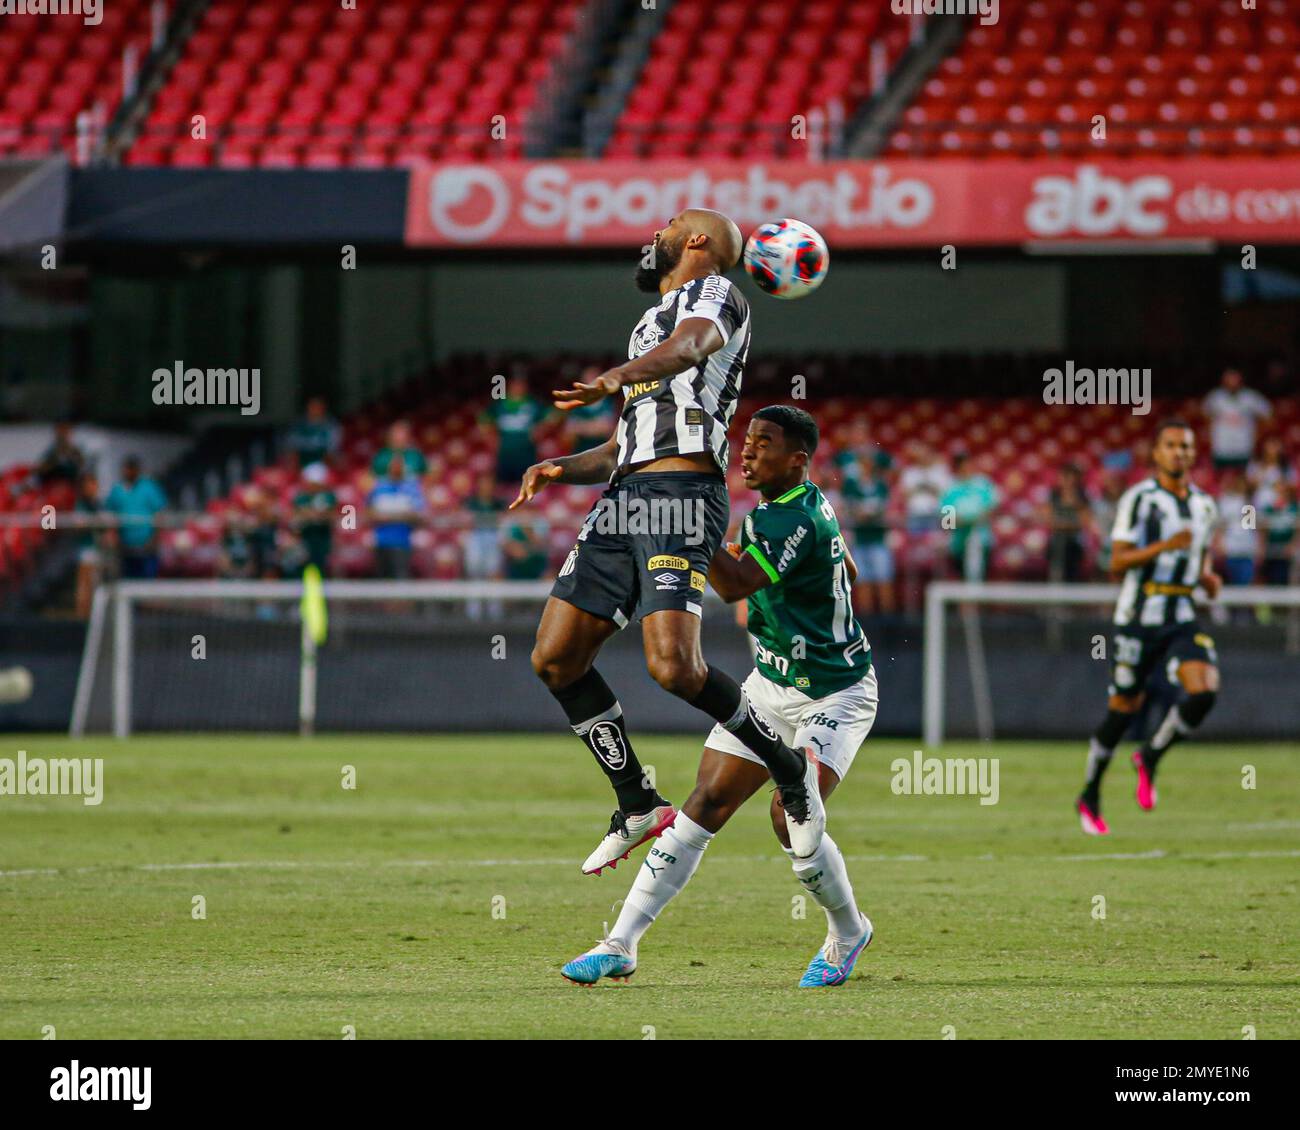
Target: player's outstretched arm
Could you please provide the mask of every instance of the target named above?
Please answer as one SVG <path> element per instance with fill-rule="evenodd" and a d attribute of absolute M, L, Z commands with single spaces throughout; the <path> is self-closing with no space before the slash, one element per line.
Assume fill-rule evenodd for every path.
<path fill-rule="evenodd" d="M 711 561 L 708 576 L 709 583 L 725 602 L 732 603 L 745 599 L 771 583 L 770 577 L 752 556 L 741 551 L 739 546 L 733 543 L 717 550 Z"/>
<path fill-rule="evenodd" d="M 724 339 L 716 324 L 711 319 L 696 317 L 683 319 L 669 338 L 643 355 L 607 371 L 589 383 L 575 382 L 570 388 L 554 390 L 555 407 L 566 410 L 594 402 L 621 391 L 624 386 L 674 376 L 696 366 L 723 346 Z"/>
<path fill-rule="evenodd" d="M 617 460 L 616 438 L 612 436 L 606 443 L 583 452 L 535 464 L 524 473 L 519 494 L 508 508 L 512 510 L 530 500 L 550 481 L 578 485 L 588 485 L 606 481 L 614 471 Z"/>

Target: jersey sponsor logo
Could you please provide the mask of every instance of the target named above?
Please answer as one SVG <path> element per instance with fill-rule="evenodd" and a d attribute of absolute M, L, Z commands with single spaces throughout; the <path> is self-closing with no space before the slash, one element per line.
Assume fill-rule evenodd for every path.
<path fill-rule="evenodd" d="M 1207 633 L 1196 633 L 1193 638 L 1196 644 L 1208 650 L 1214 649 L 1214 640 Z"/>
<path fill-rule="evenodd" d="M 662 382 L 661 380 L 644 382 L 638 382 L 625 387 L 625 398 L 629 400 L 645 393 L 650 392 L 658 388 Z"/>
<path fill-rule="evenodd" d="M 771 740 L 777 740 L 777 734 L 772 726 L 763 715 L 759 713 L 751 703 L 748 707 L 748 714 L 750 719 L 757 728 L 766 736 Z"/>
<path fill-rule="evenodd" d="M 699 289 L 698 302 L 721 302 L 725 300 L 729 286 L 729 282 L 720 276 L 707 276 Z"/>
<path fill-rule="evenodd" d="M 588 736 L 591 747 L 599 759 L 609 768 L 616 771 L 626 766 L 627 752 L 620 729 L 614 722 L 601 721 L 591 727 Z"/>
<path fill-rule="evenodd" d="M 689 583 L 691 589 L 701 592 L 705 590 L 706 580 L 705 575 L 699 571 L 691 570 Z"/>
<path fill-rule="evenodd" d="M 831 718 L 823 713 L 819 712 L 806 720 L 805 725 L 820 725 L 832 730 L 837 730 L 839 720 Z"/>
<path fill-rule="evenodd" d="M 762 642 L 755 639 L 755 645 L 758 661 L 773 668 L 783 675 L 787 675 L 789 670 L 789 660 L 766 647 Z"/>
<path fill-rule="evenodd" d="M 755 540 L 753 520 L 752 514 L 745 517 L 744 522 L 744 533 L 751 543 Z"/>
<path fill-rule="evenodd" d="M 690 568 L 690 562 L 687 558 L 668 555 L 654 555 L 647 561 L 647 569 L 651 571 L 662 568 L 667 569 L 686 570 Z"/>
<path fill-rule="evenodd" d="M 808 531 L 808 527 L 802 526 L 784 540 L 782 552 L 776 563 L 776 569 L 778 573 L 783 573 L 786 568 L 794 561 L 797 554 L 798 547 L 804 539 Z"/>

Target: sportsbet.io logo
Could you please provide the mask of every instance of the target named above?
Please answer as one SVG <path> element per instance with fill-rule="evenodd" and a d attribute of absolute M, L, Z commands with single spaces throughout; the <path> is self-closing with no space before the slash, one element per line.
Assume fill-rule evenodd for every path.
<path fill-rule="evenodd" d="M 589 735 L 593 750 L 605 765 L 612 770 L 620 770 L 626 765 L 627 753 L 619 727 L 611 722 L 603 721 L 597 723 L 592 727 Z"/>

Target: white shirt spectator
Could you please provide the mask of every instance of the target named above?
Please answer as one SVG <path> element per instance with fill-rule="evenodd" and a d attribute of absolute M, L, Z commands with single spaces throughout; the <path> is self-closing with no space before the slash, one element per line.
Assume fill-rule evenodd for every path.
<path fill-rule="evenodd" d="M 938 513 L 940 500 L 953 483 L 951 472 L 942 461 L 927 465 L 912 465 L 903 470 L 899 482 L 906 501 L 906 512 L 912 516 L 928 516 Z"/>
<path fill-rule="evenodd" d="M 1233 558 L 1246 558 L 1254 561 L 1258 555 L 1259 531 L 1254 528 L 1247 528 L 1243 511 L 1250 503 L 1246 493 L 1222 493 L 1219 499 L 1223 536 L 1222 543 L 1225 556 Z"/>
<path fill-rule="evenodd" d="M 1255 444 L 1257 420 L 1269 418 L 1272 410 L 1269 401 L 1256 391 L 1243 387 L 1233 391 L 1220 387 L 1209 394 L 1204 402 L 1204 411 L 1211 421 L 1211 448 L 1213 456 L 1220 460 L 1247 460 L 1252 456 Z"/>

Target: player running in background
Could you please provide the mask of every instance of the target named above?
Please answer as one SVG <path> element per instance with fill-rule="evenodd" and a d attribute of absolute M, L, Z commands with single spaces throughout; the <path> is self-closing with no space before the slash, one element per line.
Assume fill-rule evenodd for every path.
<path fill-rule="evenodd" d="M 535 671 L 563 708 L 573 729 L 589 748 L 614 789 L 618 804 L 605 837 L 582 866 L 583 873 L 596 874 L 671 825 L 677 813 L 649 781 L 632 748 L 618 699 L 592 664 L 606 639 L 639 615 L 648 670 L 660 686 L 708 714 L 764 762 L 781 792 L 796 848 L 805 856 L 815 853 L 825 817 L 817 791 L 815 758 L 783 743 L 730 677 L 704 661 L 699 644 L 705 573 L 724 536 L 730 511 L 725 477 L 728 455 L 727 428 L 735 412 L 750 339 L 750 311 L 744 296 L 722 275 L 739 262 L 743 240 L 734 222 L 717 212 L 693 208 L 679 213 L 658 233 L 635 278 L 639 288 L 660 295 L 632 332 L 627 363 L 555 393 L 557 407 L 566 410 L 621 393 L 624 399 L 615 435 L 600 447 L 529 467 L 512 509 L 532 498 L 546 483 L 611 483 L 588 517 L 557 578 L 539 624 L 532 662 Z M 646 526 L 609 529 L 610 519 L 636 512 L 660 515 Z"/>
<path fill-rule="evenodd" d="M 1220 682 L 1214 643 L 1197 621 L 1192 593 L 1199 585 L 1211 600 L 1217 596 L 1222 582 L 1212 570 L 1209 549 L 1218 514 L 1215 499 L 1188 481 L 1196 456 L 1193 430 L 1181 420 L 1170 420 L 1158 428 L 1152 454 L 1157 474 L 1131 487 L 1120 500 L 1111 539 L 1111 571 L 1124 578 L 1113 619 L 1108 713 L 1090 742 L 1085 786 L 1076 804 L 1084 833 L 1104 836 L 1109 830 L 1101 814 L 1100 785 L 1115 749 L 1142 704 L 1149 674 L 1164 660 L 1175 666 L 1182 693 L 1151 737 L 1131 757 L 1137 773 L 1136 801 L 1144 811 L 1156 807 L 1155 779 L 1158 764 L 1170 747 L 1198 727 L 1213 707 Z"/>
<path fill-rule="evenodd" d="M 756 644 L 757 665 L 744 684 L 745 694 L 774 721 L 781 738 L 797 748 L 809 743 L 818 750 L 820 795 L 828 797 L 846 774 L 876 715 L 877 689 L 869 645 L 851 609 L 851 588 L 856 572 L 831 505 L 806 475 L 818 438 L 817 424 L 803 409 L 780 405 L 760 409 L 750 422 L 741 459 L 746 484 L 765 499 L 744 521 L 739 543 L 715 554 L 708 580 L 728 603 L 748 598 L 748 626 Z M 648 852 L 609 938 L 563 967 L 563 977 L 588 985 L 605 976 L 622 980 L 636 971 L 638 942 L 670 900 L 683 889 L 696 870 L 711 839 L 744 802 L 770 780 L 766 767 L 731 731 L 716 725 L 705 743 L 695 788 L 672 826 Z M 844 984 L 872 934 L 872 924 L 858 908 L 841 852 L 829 835 L 823 834 L 818 851 L 808 859 L 794 855 L 777 793 L 771 808 L 773 829 L 791 859 L 796 878 L 825 911 L 829 933 L 798 984 L 807 988 Z"/>

